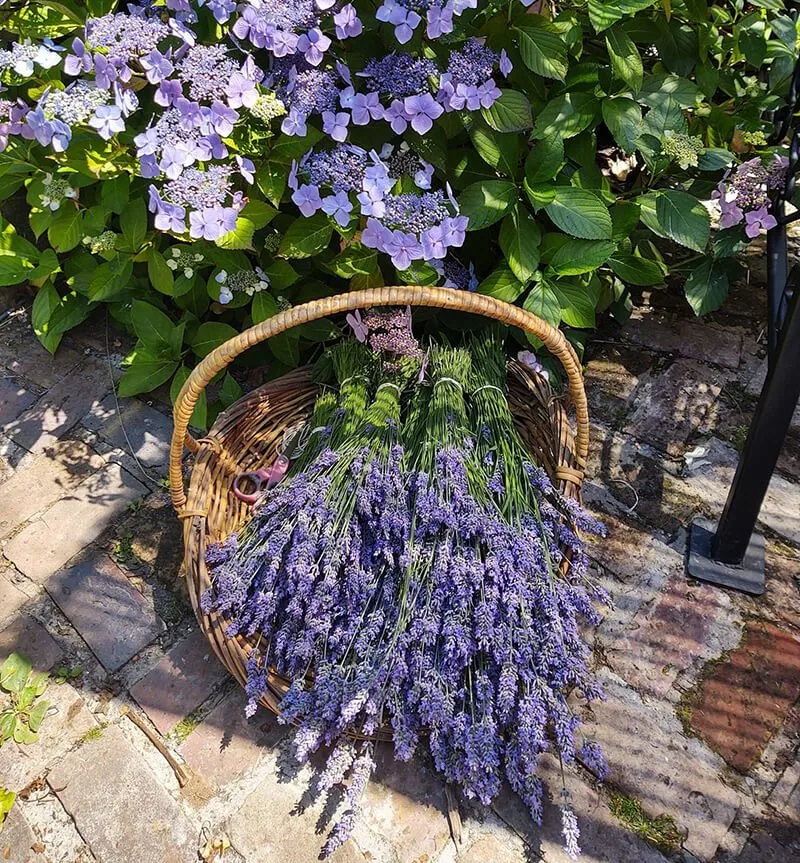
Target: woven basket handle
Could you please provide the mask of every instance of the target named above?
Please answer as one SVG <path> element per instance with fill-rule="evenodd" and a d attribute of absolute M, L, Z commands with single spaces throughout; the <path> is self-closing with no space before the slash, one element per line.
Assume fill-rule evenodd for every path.
<path fill-rule="evenodd" d="M 377 288 L 340 294 L 306 303 L 279 313 L 246 330 L 217 347 L 198 364 L 184 383 L 174 404 L 174 429 L 171 442 L 169 472 L 172 503 L 180 514 L 186 502 L 181 463 L 184 445 L 195 451 L 198 445 L 187 433 L 189 421 L 199 397 L 211 380 L 240 354 L 259 343 L 301 324 L 339 313 L 376 306 L 423 306 L 449 309 L 482 315 L 524 330 L 542 340 L 552 354 L 558 358 L 567 373 L 569 393 L 576 412 L 575 460 L 580 469 L 585 468 L 588 451 L 589 433 L 588 405 L 583 383 L 581 365 L 573 349 L 562 332 L 530 312 L 486 295 L 452 289 L 415 286 Z"/>

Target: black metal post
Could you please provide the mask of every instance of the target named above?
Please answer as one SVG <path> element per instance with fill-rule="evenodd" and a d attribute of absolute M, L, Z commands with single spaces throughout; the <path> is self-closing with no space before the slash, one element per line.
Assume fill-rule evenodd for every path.
<path fill-rule="evenodd" d="M 776 118 L 775 143 L 781 143 L 791 133 L 786 184 L 773 201 L 773 211 L 778 223 L 767 235 L 768 275 L 768 372 L 718 527 L 704 520 L 691 524 L 686 572 L 690 577 L 757 595 L 763 593 L 765 585 L 764 537 L 753 531 L 800 394 L 800 278 L 796 267 L 789 269 L 786 225 L 799 217 L 797 213 L 787 217 L 786 202 L 792 199 L 800 166 L 800 130 L 791 126 L 800 102 L 800 63 L 798 59 L 792 78 L 788 102 Z"/>
<path fill-rule="evenodd" d="M 764 385 L 716 533 L 709 524 L 699 521 L 691 525 L 687 574 L 694 578 L 757 595 L 763 593 L 765 584 L 764 565 L 764 539 L 753 531 L 780 453 L 781 447 L 800 396 L 800 293 L 795 289 L 776 348 L 775 361 Z"/>
<path fill-rule="evenodd" d="M 771 372 L 776 356 L 780 330 L 784 318 L 785 308 L 784 293 L 788 278 L 788 248 L 787 235 L 784 223 L 785 217 L 785 204 L 782 198 L 775 202 L 773 213 L 779 222 L 779 226 L 767 233 L 767 254 L 768 274 L 767 295 L 768 317 L 768 367 Z"/>
<path fill-rule="evenodd" d="M 762 391 L 712 547 L 712 558 L 722 563 L 737 565 L 742 562 L 780 453 L 781 447 L 800 396 L 800 293 L 795 293 L 781 336 L 774 365 Z"/>

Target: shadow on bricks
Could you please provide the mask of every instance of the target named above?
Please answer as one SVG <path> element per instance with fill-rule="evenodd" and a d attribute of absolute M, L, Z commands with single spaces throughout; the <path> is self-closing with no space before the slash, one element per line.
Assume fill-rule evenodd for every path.
<path fill-rule="evenodd" d="M 15 420 L 5 427 L 4 433 L 19 446 L 38 454 L 61 438 L 85 416 L 92 406 L 101 400 L 112 389 L 112 381 L 107 363 L 88 357 L 58 381 Z"/>

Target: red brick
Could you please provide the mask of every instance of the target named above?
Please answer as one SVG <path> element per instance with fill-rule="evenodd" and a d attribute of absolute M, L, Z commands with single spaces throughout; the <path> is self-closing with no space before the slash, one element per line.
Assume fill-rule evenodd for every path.
<path fill-rule="evenodd" d="M 87 478 L 68 495 L 59 500 L 36 520 L 30 522 L 5 545 L 4 554 L 17 568 L 34 581 L 44 582 L 79 552 L 96 539 L 116 518 L 124 513 L 130 503 L 146 494 L 146 487 L 118 465 L 112 463 Z"/>
<path fill-rule="evenodd" d="M 737 770 L 746 773 L 758 758 L 766 745 L 783 723 L 792 705 L 800 696 L 800 637 L 769 623 L 759 622 L 747 626 L 741 643 L 704 681 L 691 717 L 692 730 Z"/>
<path fill-rule="evenodd" d="M 677 320 L 675 316 L 659 312 L 644 313 L 640 310 L 632 316 L 623 334 L 632 341 L 651 350 L 678 354 L 688 358 L 736 369 L 740 364 L 743 340 L 741 331 L 737 329 L 716 327 L 705 322 L 699 323 L 683 320 Z"/>
<path fill-rule="evenodd" d="M 739 808 L 739 793 L 719 779 L 725 762 L 698 739 L 684 737 L 675 714 L 664 709 L 664 703 L 651 699 L 643 700 L 639 694 L 602 668 L 598 675 L 607 695 L 607 701 L 595 703 L 583 717 L 582 734 L 587 739 L 596 741 L 604 752 L 609 766 L 612 785 L 640 802 L 646 813 L 653 817 L 665 814 L 673 817 L 679 829 L 686 834 L 683 847 L 702 862 L 713 858 Z M 617 863 L 637 858 L 620 856 L 604 858 Z"/>
<path fill-rule="evenodd" d="M 111 725 L 98 740 L 88 741 L 68 754 L 48 775 L 48 782 L 64 807 L 72 817 L 80 834 L 91 848 L 95 858 L 103 863 L 183 863 L 197 859 L 198 831 L 127 739 L 118 726 Z"/>
<path fill-rule="evenodd" d="M 54 356 L 44 349 L 34 337 L 31 330 L 28 328 L 20 333 L 21 339 L 11 339 L 8 344 L 0 353 L 0 361 L 4 360 L 10 371 L 27 379 L 44 388 L 52 387 L 67 375 L 83 358 L 78 352 L 68 347 L 61 347 Z"/>
<path fill-rule="evenodd" d="M 152 605 L 131 583 L 114 561 L 103 552 L 93 551 L 68 568 L 61 571 L 51 578 L 47 586 L 48 592 L 83 638 L 103 665 L 110 671 L 116 671 L 153 640 L 162 630 Z"/>
<path fill-rule="evenodd" d="M 112 387 L 107 365 L 99 361 L 87 359 L 59 381 L 7 427 L 6 434 L 16 443 L 32 452 L 40 453 L 66 434 L 87 413 L 94 403 L 101 400 Z"/>
<path fill-rule="evenodd" d="M 162 734 L 170 732 L 179 721 L 205 701 L 227 674 L 200 630 L 195 630 L 192 634 L 172 648 L 153 669 L 131 688 L 130 692 Z"/>
<path fill-rule="evenodd" d="M 219 789 L 240 776 L 256 763 L 267 747 L 271 748 L 290 731 L 279 724 L 275 716 L 262 709 L 258 710 L 255 716 L 248 720 L 244 713 L 247 698 L 241 690 L 237 690 L 218 705 L 180 747 L 180 751 L 187 763 L 213 787 Z"/>
<path fill-rule="evenodd" d="M 634 398 L 635 407 L 622 431 L 674 456 L 682 455 L 689 437 L 695 433 L 707 431 L 713 417 L 714 403 L 718 400 L 723 382 L 721 375 L 712 369 L 680 358 L 664 373 L 650 373 L 643 376 Z"/>
<path fill-rule="evenodd" d="M 9 863 L 39 863 L 43 856 L 33 851 L 33 846 L 37 843 L 37 838 L 21 812 L 20 804 L 16 803 L 3 823 L 3 830 L 0 836 L 0 860 Z"/>
<path fill-rule="evenodd" d="M 18 616 L 6 627 L 0 633 L 0 661 L 13 652 L 22 653 L 30 659 L 36 671 L 49 671 L 56 662 L 63 654 L 62 648 L 38 622 L 26 616 Z"/>
<path fill-rule="evenodd" d="M 707 639 L 721 611 L 731 605 L 728 595 L 710 586 L 690 584 L 682 574 L 671 579 L 654 605 L 637 614 L 624 638 L 609 644 L 606 648 L 613 668 L 630 684 L 646 695 L 663 698 L 671 687 L 678 673 L 687 669 L 694 662 L 708 655 Z"/>
<path fill-rule="evenodd" d="M 37 457 L 23 469 L 16 472 L 6 483 L 0 496 L 0 538 L 7 535 L 34 515 L 67 495 L 88 477 L 103 467 L 103 459 L 82 441 L 68 440 L 57 442 L 44 454 Z"/>
<path fill-rule="evenodd" d="M 21 382 L 11 377 L 0 377 L 0 427 L 14 420 L 37 399 L 37 394 Z"/>
<path fill-rule="evenodd" d="M 800 553 L 789 550 L 785 547 L 780 548 L 768 540 L 766 548 L 766 595 L 755 602 L 766 602 L 775 615 L 784 622 L 800 630 Z"/>
<path fill-rule="evenodd" d="M 601 421 L 616 425 L 625 414 L 629 399 L 639 382 L 639 376 L 649 369 L 653 361 L 652 355 L 616 344 L 610 345 L 604 343 L 591 346 L 591 354 L 585 368 L 585 384 L 589 400 L 591 417 L 596 421 Z"/>
<path fill-rule="evenodd" d="M 0 626 L 22 608 L 29 598 L 27 595 L 14 584 L 9 576 L 13 570 L 10 569 L 5 572 L 0 572 Z"/>

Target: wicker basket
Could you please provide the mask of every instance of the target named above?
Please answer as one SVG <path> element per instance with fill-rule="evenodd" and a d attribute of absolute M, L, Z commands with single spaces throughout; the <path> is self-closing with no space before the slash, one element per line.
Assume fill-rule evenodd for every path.
<path fill-rule="evenodd" d="M 284 311 L 230 339 L 205 357 L 187 379 L 176 400 L 170 458 L 171 498 L 180 518 L 184 520 L 185 572 L 190 598 L 201 627 L 224 666 L 243 685 L 246 679 L 245 664 L 252 647 L 244 637 L 227 638 L 225 620 L 215 612 L 205 614 L 200 607 L 200 598 L 211 585 L 205 560 L 206 544 L 225 538 L 245 520 L 250 510 L 232 492 L 232 479 L 239 473 L 265 467 L 274 459 L 286 428 L 311 414 L 318 390 L 308 368 L 300 368 L 249 393 L 221 414 L 207 436 L 199 441 L 187 434 L 188 424 L 198 398 L 212 379 L 241 353 L 260 342 L 303 323 L 339 313 L 376 306 L 428 306 L 478 314 L 520 328 L 540 338 L 562 364 L 567 375 L 569 397 L 575 412 L 576 431 L 573 435 L 564 401 L 554 398 L 546 379 L 513 360 L 509 365 L 509 401 L 517 426 L 531 453 L 567 496 L 578 498 L 588 451 L 588 410 L 579 361 L 562 333 L 531 313 L 488 296 L 446 289 L 409 286 L 358 291 L 313 301 Z M 268 677 L 269 690 L 261 702 L 276 713 L 289 683 L 275 673 Z M 187 495 L 184 489 L 182 463 L 184 445 L 196 455 Z"/>

